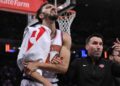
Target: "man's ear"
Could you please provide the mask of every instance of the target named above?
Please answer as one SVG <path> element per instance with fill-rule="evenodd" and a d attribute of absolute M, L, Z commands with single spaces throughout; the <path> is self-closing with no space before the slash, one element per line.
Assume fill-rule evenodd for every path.
<path fill-rule="evenodd" d="M 88 45 L 87 44 L 85 45 L 86 51 L 88 49 Z"/>
<path fill-rule="evenodd" d="M 39 16 L 40 19 L 44 19 L 44 14 L 42 12 Z"/>

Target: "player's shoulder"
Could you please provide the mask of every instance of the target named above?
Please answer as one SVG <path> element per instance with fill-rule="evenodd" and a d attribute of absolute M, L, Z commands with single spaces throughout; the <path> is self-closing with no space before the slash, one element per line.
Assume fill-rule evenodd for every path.
<path fill-rule="evenodd" d="M 66 33 L 67 32 L 62 32 L 63 40 L 67 40 L 71 41 L 71 37 L 70 34 Z"/>
<path fill-rule="evenodd" d="M 27 31 L 33 31 L 38 29 L 41 25 L 39 22 L 36 22 L 32 24 L 28 24 L 26 28 L 29 30 Z"/>
<path fill-rule="evenodd" d="M 70 49 L 72 44 L 71 36 L 67 33 L 63 32 L 62 35 L 63 33 L 62 37 L 63 41 L 63 45 Z"/>
<path fill-rule="evenodd" d="M 28 27 L 37 27 L 41 25 L 39 22 L 35 22 L 35 23 L 28 25 Z"/>

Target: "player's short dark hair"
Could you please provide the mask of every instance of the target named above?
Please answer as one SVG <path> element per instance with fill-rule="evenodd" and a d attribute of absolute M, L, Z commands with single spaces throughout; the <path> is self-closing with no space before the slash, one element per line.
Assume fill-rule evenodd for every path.
<path fill-rule="evenodd" d="M 95 33 L 91 35 L 87 37 L 87 38 L 85 42 L 87 44 L 88 44 L 91 38 L 94 37 L 98 37 L 102 39 L 103 41 L 103 36 L 101 34 Z"/>
<path fill-rule="evenodd" d="M 41 20 L 39 16 L 42 12 L 43 7 L 48 4 L 47 2 L 43 4 L 38 10 L 36 14 L 36 17 L 40 22 Z"/>

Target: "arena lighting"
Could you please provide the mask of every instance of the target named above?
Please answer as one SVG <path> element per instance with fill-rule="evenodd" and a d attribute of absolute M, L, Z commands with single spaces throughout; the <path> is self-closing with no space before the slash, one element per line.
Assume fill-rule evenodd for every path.
<path fill-rule="evenodd" d="M 87 51 L 84 49 L 82 49 L 81 48 L 80 53 L 81 58 L 86 58 L 87 56 Z M 106 60 L 108 57 L 108 52 L 106 51 L 103 52 L 103 56 Z"/>
<path fill-rule="evenodd" d="M 5 52 L 13 53 L 17 50 L 11 49 L 11 48 L 10 44 L 5 44 Z"/>
<path fill-rule="evenodd" d="M 108 56 L 108 52 L 106 51 L 104 51 L 104 57 L 106 60 Z"/>
<path fill-rule="evenodd" d="M 81 56 L 82 58 L 86 58 L 87 57 L 87 53 L 85 49 L 81 49 L 80 52 L 81 52 Z"/>

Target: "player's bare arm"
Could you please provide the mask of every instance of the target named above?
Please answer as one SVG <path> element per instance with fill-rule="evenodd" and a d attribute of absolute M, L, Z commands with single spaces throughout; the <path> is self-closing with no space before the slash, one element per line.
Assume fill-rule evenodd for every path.
<path fill-rule="evenodd" d="M 34 62 L 30 62 L 27 64 L 27 68 L 31 70 L 32 72 L 32 69 L 36 68 L 45 69 L 47 70 L 56 72 L 61 73 L 65 73 L 67 70 L 69 65 L 70 57 L 71 42 L 71 38 L 69 34 L 65 33 L 63 33 L 63 45 L 61 49 L 60 56 L 61 59 L 62 57 L 62 62 L 57 64 L 47 63 Z"/>
<path fill-rule="evenodd" d="M 35 79 L 39 82 L 43 84 L 43 86 L 52 86 L 52 85 L 49 80 L 44 77 L 37 72 L 36 73 L 36 69 L 35 69 L 32 71 L 30 71 L 29 68 L 28 70 L 26 65 L 28 64 L 24 63 L 24 69 L 25 75 L 26 73 L 29 77 L 30 76 Z"/>
<path fill-rule="evenodd" d="M 43 84 L 43 86 L 52 86 L 52 85 L 49 80 L 40 75 L 38 72 L 34 71 L 30 73 L 30 70 L 29 72 L 25 72 L 29 74 L 29 76 L 33 77 L 35 79 L 39 82 Z"/>

